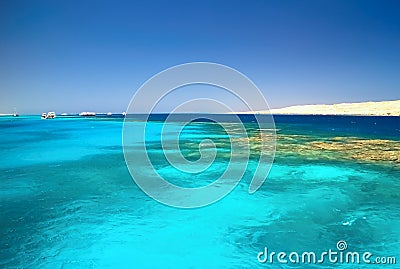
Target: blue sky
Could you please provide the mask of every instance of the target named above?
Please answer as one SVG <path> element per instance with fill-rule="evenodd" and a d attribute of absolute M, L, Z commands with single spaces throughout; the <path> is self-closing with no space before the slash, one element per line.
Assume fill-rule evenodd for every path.
<path fill-rule="evenodd" d="M 133 1 L 10 1 L 0 1 L 0 113 L 10 113 L 16 106 L 19 113 L 39 113 L 50 110 L 58 112 L 77 112 L 85 110 L 121 112 L 125 110 L 134 92 L 150 77 L 168 67 L 192 61 L 208 61 L 224 64 L 243 72 L 259 86 L 272 108 L 298 104 L 328 103 L 389 100 L 400 99 L 400 1 L 144 1 L 140 3 Z M 162 110 L 170 109 L 167 104 Z"/>

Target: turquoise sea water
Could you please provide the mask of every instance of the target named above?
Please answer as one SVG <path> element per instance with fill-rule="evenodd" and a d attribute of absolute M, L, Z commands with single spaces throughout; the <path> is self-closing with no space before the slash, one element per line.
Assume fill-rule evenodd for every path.
<path fill-rule="evenodd" d="M 5 268 L 246 268 L 261 268 L 271 266 L 268 262 L 264 264 L 258 263 L 257 254 L 266 247 L 274 252 L 311 251 L 320 253 L 329 249 L 337 250 L 336 244 L 340 239 L 347 242 L 349 251 L 370 252 L 375 256 L 397 256 L 397 265 L 301 264 L 281 264 L 276 261 L 272 264 L 278 268 L 302 267 L 306 268 L 361 267 L 397 268 L 400 261 L 400 167 L 399 162 L 400 122 L 398 118 L 289 116 L 275 117 L 278 139 L 276 157 L 270 175 L 259 191 L 251 195 L 247 192 L 250 174 L 256 163 L 249 163 L 249 171 L 234 191 L 217 203 L 198 209 L 178 209 L 160 204 L 143 193 L 132 180 L 125 163 L 121 145 L 122 119 L 102 118 L 57 118 L 53 120 L 42 120 L 37 116 L 25 116 L 17 118 L 0 117 L 0 126 L 0 267 Z M 177 175 L 161 162 L 157 163 L 158 169 L 175 183 L 190 186 L 203 185 L 220 173 L 227 161 L 223 154 L 217 157 L 211 171 L 203 176 L 187 178 Z M 204 138 L 205 132 L 210 139 L 222 136 L 214 126 L 206 123 L 197 123 L 190 131 L 186 147 L 189 158 L 196 158 L 196 151 L 190 156 L 192 143 Z M 155 158 L 162 153 L 154 146 L 151 152 Z M 148 124 L 156 129 L 162 122 L 156 120 Z M 230 148 L 220 148 L 222 153 Z"/>

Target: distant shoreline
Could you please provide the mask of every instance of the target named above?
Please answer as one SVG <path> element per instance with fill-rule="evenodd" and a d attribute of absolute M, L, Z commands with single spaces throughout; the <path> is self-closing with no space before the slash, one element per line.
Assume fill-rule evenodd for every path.
<path fill-rule="evenodd" d="M 400 100 L 395 100 L 393 101 L 365 102 L 355 103 L 343 103 L 328 105 L 323 104 L 317 105 L 300 105 L 292 106 L 276 109 L 265 110 L 261 111 L 235 112 L 229 114 L 261 114 L 284 115 L 322 115 L 353 116 L 400 116 Z"/>
<path fill-rule="evenodd" d="M 193 112 L 184 112 L 178 114 L 204 114 L 202 115 L 211 114 L 239 114 L 271 115 L 310 115 L 343 116 L 400 116 L 400 100 L 396 100 L 392 101 L 367 102 L 351 103 L 343 103 L 327 105 L 323 104 L 311 105 L 298 105 L 275 109 L 256 111 L 252 111 L 221 113 Z M 89 115 L 85 115 L 81 113 L 62 113 L 66 115 L 57 114 L 57 117 L 65 118 L 70 117 L 115 117 L 124 116 L 124 113 L 99 113 L 93 112 Z M 171 114 L 168 112 L 158 112 L 150 114 Z M 134 114 L 126 114 L 129 115 L 145 115 L 148 113 L 136 113 Z M 0 114 L 0 116 L 13 116 L 13 114 Z M 26 116 L 35 116 L 41 114 L 26 114 Z"/>
<path fill-rule="evenodd" d="M 198 115 L 204 117 L 208 115 L 221 115 L 219 116 L 228 115 L 258 115 L 287 116 L 329 116 L 348 117 L 352 117 L 350 116 L 357 117 L 399 117 L 400 115 L 373 115 L 351 114 L 304 114 L 274 113 L 262 113 L 256 112 L 252 113 L 248 112 L 219 113 L 208 113 L 191 112 L 187 113 L 178 113 L 184 115 Z M 131 116 L 145 116 L 148 114 L 142 113 L 144 114 L 136 113 L 134 114 L 127 114 L 127 116 L 118 115 L 108 116 L 104 115 L 88 116 L 70 115 L 72 116 L 63 116 L 57 115 L 56 117 L 57 119 L 64 118 L 64 119 L 69 118 L 69 119 L 74 118 L 88 118 L 86 119 L 95 118 L 128 118 Z M 27 117 L 36 117 L 40 118 L 42 116 L 39 114 L 23 114 L 18 116 L 20 117 L 15 117 L 11 114 L 7 115 L 3 114 L 0 117 L 20 118 Z M 158 113 L 152 113 L 148 115 L 168 115 L 171 113 L 163 112 Z"/>

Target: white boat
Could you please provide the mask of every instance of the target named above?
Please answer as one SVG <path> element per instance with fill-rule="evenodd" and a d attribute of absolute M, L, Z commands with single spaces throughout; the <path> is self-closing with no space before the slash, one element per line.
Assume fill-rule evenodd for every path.
<path fill-rule="evenodd" d="M 84 117 L 91 116 L 96 116 L 96 113 L 94 112 L 82 112 L 78 114 L 80 115 L 78 116 L 86 116 Z"/>
<path fill-rule="evenodd" d="M 13 117 L 16 117 L 20 115 L 16 112 L 16 108 L 14 108 Z"/>
<path fill-rule="evenodd" d="M 126 112 L 124 112 L 126 111 L 122 112 L 122 116 L 126 117 L 124 116 L 126 116 Z"/>
<path fill-rule="evenodd" d="M 112 116 L 112 114 L 113 113 L 109 112 L 108 111 L 107 116 Z"/>
<path fill-rule="evenodd" d="M 46 115 L 45 111 L 43 114 L 42 112 L 41 119 L 54 119 L 56 116 L 55 112 L 48 112 Z"/>
<path fill-rule="evenodd" d="M 61 116 L 67 116 L 69 114 L 67 113 L 62 113 Z"/>

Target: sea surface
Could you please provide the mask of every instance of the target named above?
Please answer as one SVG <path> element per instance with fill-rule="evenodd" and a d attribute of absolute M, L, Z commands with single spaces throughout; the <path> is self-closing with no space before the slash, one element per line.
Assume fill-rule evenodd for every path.
<path fill-rule="evenodd" d="M 114 117 L 82 118 L 78 117 L 41 120 L 39 116 L 0 117 L 0 268 L 264 268 L 272 266 L 281 268 L 400 268 L 400 117 L 306 116 L 275 116 L 277 139 L 275 160 L 267 180 L 256 193 L 248 194 L 248 185 L 256 163 L 249 160 L 248 171 L 235 189 L 223 199 L 211 205 L 195 209 L 180 209 L 164 205 L 147 196 L 133 181 L 125 163 L 122 147 L 122 134 L 123 118 Z M 219 154 L 207 173 L 189 177 L 178 174 L 163 159 L 162 147 L 157 143 L 158 131 L 153 132 L 155 142 L 149 147 L 157 169 L 174 183 L 189 187 L 204 186 L 220 174 L 229 160 L 230 144 L 224 133 L 214 122 L 194 122 L 182 137 L 181 148 L 187 158 L 199 158 L 198 143 L 205 138 L 218 141 Z M 328 250 L 338 251 L 337 241 L 346 241 L 348 251 L 373 253 L 372 260 L 377 257 L 396 257 L 397 264 L 380 265 L 333 263 L 326 260 L 323 264 L 280 263 L 276 260 L 259 263 L 257 254 L 268 248 L 269 252 L 295 252 L 314 251 L 317 255 Z M 150 119 L 149 126 L 155 130 L 161 126 L 165 117 L 159 115 Z M 248 130 L 255 130 L 252 116 L 242 115 L 242 120 Z M 176 121 L 177 128 L 183 123 Z"/>

